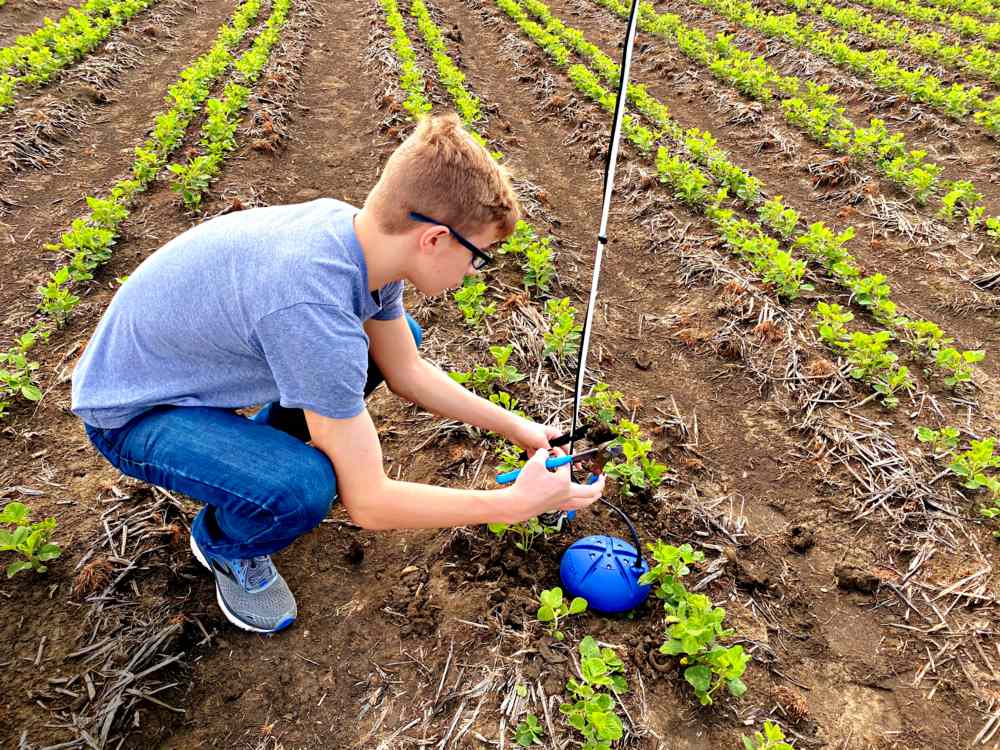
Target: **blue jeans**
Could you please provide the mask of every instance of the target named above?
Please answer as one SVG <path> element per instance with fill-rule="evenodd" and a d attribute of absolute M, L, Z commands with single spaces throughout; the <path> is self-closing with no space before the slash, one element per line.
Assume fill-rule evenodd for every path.
<path fill-rule="evenodd" d="M 205 504 L 192 524 L 192 533 L 200 548 L 209 555 L 239 559 L 275 553 L 321 523 L 337 496 L 335 472 L 326 454 L 306 443 L 310 438 L 303 410 L 286 408 L 273 401 L 248 420 L 229 408 L 161 405 L 144 412 L 120 428 L 102 429 L 85 424 L 86 434 L 101 454 L 124 474 L 186 495 Z M 370 356 L 365 396 L 385 380 Z M 420 326 L 407 314 L 407 321 L 418 347 L 423 339 Z"/>

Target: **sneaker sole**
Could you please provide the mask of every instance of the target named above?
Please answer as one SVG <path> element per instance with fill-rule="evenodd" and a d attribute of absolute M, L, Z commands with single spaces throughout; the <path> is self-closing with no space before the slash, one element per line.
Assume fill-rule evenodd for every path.
<path fill-rule="evenodd" d="M 228 621 L 237 627 L 246 631 L 264 634 L 271 634 L 279 632 L 287 628 L 293 623 L 295 618 L 289 618 L 281 622 L 273 629 L 264 629 L 253 626 L 239 619 L 226 605 L 221 595 L 221 591 L 217 581 L 215 581 L 217 603 Z M 215 573 L 191 535 L 190 537 L 190 547 L 193 555 L 198 561 L 203 566 L 215 577 Z"/>

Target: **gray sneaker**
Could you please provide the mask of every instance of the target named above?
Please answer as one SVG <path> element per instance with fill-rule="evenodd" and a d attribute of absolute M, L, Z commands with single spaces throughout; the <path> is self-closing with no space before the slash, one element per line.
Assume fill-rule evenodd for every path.
<path fill-rule="evenodd" d="M 297 614 L 296 602 L 286 582 L 276 569 L 269 556 L 232 560 L 206 555 L 201 550 L 192 535 L 190 541 L 193 556 L 213 574 L 215 579 L 218 604 L 229 621 L 241 629 L 261 633 L 273 633 L 283 630 L 293 623 Z"/>

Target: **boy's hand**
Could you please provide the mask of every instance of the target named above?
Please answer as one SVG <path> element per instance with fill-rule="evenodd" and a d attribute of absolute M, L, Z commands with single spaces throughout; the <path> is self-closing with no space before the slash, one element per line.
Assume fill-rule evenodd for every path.
<path fill-rule="evenodd" d="M 510 441 L 530 454 L 534 454 L 537 450 L 550 449 L 549 440 L 559 436 L 562 432 L 558 426 L 550 425 L 541 425 L 530 420 L 519 417 L 515 427 L 507 436 Z"/>
<path fill-rule="evenodd" d="M 571 480 L 570 465 L 565 465 L 553 471 L 546 468 L 545 462 L 549 455 L 549 450 L 542 449 L 535 452 L 522 469 L 512 488 L 517 498 L 515 515 L 520 516 L 512 522 L 519 522 L 546 512 L 582 509 L 597 501 L 603 493 L 606 477 L 602 474 L 596 483 L 589 485 L 576 483 Z M 555 455 L 566 455 L 562 449 L 557 448 L 552 451 Z"/>

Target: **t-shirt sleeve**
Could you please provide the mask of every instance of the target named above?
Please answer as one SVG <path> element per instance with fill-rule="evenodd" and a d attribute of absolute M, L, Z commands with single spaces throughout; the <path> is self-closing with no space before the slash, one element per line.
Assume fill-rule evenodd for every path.
<path fill-rule="evenodd" d="M 404 281 L 394 281 L 382 287 L 380 294 L 382 305 L 382 309 L 372 317 L 380 321 L 387 321 L 397 319 L 404 314 L 403 295 Z"/>
<path fill-rule="evenodd" d="M 337 306 L 312 303 L 299 303 L 271 313 L 259 320 L 255 328 L 255 333 L 279 391 L 281 405 L 290 408 L 303 408 L 333 419 L 353 418 L 364 410 L 364 389 L 367 379 L 368 357 L 368 339 L 358 318 Z"/>

